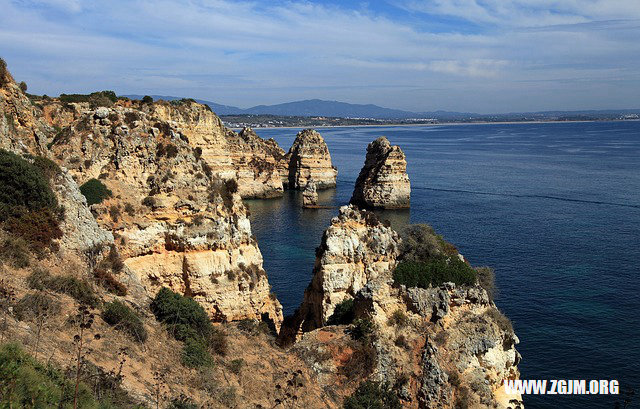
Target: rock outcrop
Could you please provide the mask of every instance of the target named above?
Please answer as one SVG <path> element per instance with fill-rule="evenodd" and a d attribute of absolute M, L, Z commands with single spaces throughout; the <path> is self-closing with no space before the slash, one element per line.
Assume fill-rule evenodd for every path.
<path fill-rule="evenodd" d="M 262 263 L 262 255 L 252 234 L 246 208 L 242 202 L 236 179 L 222 179 L 212 171 L 205 156 L 205 150 L 193 145 L 191 141 L 206 132 L 197 127 L 214 126 L 216 122 L 208 112 L 187 102 L 183 110 L 160 105 L 156 108 L 143 106 L 138 109 L 117 104 L 111 108 L 101 107 L 85 112 L 60 132 L 50 146 L 55 156 L 81 184 L 92 178 L 100 179 L 112 193 L 112 197 L 91 207 L 99 224 L 106 229 L 113 231 L 117 246 L 126 266 L 152 297 L 162 286 L 192 297 L 203 305 L 214 320 L 229 321 L 247 318 L 268 320 L 278 327 L 282 319 L 281 307 L 270 288 Z M 193 127 L 188 129 L 158 117 L 176 118 L 177 112 L 182 115 L 181 124 Z M 245 137 L 235 136 L 239 144 L 249 145 L 253 138 L 245 133 Z M 278 182 L 279 173 L 274 170 Z"/>
<path fill-rule="evenodd" d="M 324 233 L 321 244 L 317 252 L 312 281 L 305 292 L 303 303 L 297 313 L 297 321 L 294 325 L 296 331 L 300 329 L 307 331 L 322 327 L 333 313 L 337 305 L 347 299 L 353 299 L 359 291 L 369 283 L 374 281 L 389 282 L 399 250 L 399 238 L 398 234 L 378 220 L 374 213 L 359 210 L 352 206 L 343 206 L 338 216 L 332 219 L 331 225 Z"/>
<path fill-rule="evenodd" d="M 289 189 L 304 189 L 310 181 L 314 181 L 316 185 L 317 189 L 322 189 L 331 188 L 336 186 L 337 171 L 331 161 L 331 157 L 327 146 L 324 140 L 320 134 L 314 130 L 307 129 L 298 133 L 292 146 L 286 156 L 286 160 L 288 164 L 288 176 L 285 182 Z"/>
<path fill-rule="evenodd" d="M 311 180 L 306 186 L 303 192 L 303 207 L 306 208 L 317 206 L 318 200 L 318 196 L 317 189 L 315 183 Z"/>
<path fill-rule="evenodd" d="M 391 146 L 386 137 L 380 137 L 368 145 L 365 163 L 357 179 L 350 203 L 354 204 L 362 208 L 379 209 L 391 209 L 408 208 L 410 204 L 410 182 L 406 170 L 406 161 L 404 153 L 398 146 Z"/>
<path fill-rule="evenodd" d="M 300 309 L 283 326 L 282 336 L 298 339 L 293 348 L 317 374 L 320 385 L 326 387 L 350 382 L 353 377 L 369 378 L 394 387 L 405 408 L 495 407 L 504 409 L 523 407 L 520 395 L 505 396 L 502 384 L 505 379 L 517 379 L 520 357 L 515 348 L 518 340 L 508 319 L 499 312 L 484 289 L 478 285 L 460 286 L 449 283 L 425 289 L 394 285 L 392 276 L 401 242 L 396 232 L 377 220 L 373 214 L 350 206 L 340 208 L 340 214 L 325 232 L 317 257 L 312 280 Z M 352 311 L 356 324 L 345 331 L 333 323 L 327 326 L 337 304 L 352 299 Z M 371 331 L 363 338 L 361 331 Z"/>

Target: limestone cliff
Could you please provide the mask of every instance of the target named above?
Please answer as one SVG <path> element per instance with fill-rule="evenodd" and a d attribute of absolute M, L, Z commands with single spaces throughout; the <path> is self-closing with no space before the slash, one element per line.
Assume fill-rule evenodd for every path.
<path fill-rule="evenodd" d="M 321 385 L 340 385 L 344 388 L 351 388 L 353 379 L 370 378 L 394 387 L 406 408 L 494 407 L 503 409 L 522 407 L 521 396 L 506 396 L 502 387 L 503 379 L 516 379 L 519 375 L 517 367 L 520 357 L 515 348 L 518 340 L 508 319 L 499 312 L 483 288 L 477 285 L 459 286 L 449 283 L 425 289 L 395 285 L 392 276 L 401 243 L 397 233 L 377 220 L 373 214 L 350 207 L 342 207 L 339 214 L 325 232 L 317 256 L 312 282 L 306 291 L 304 300 L 295 317 L 288 319 L 283 328 L 283 338 L 299 339 L 293 348 L 314 369 Z M 356 324 L 345 332 L 334 324 L 327 326 L 338 304 L 351 299 Z M 369 331 L 364 339 L 362 331 Z"/>
<path fill-rule="evenodd" d="M 327 146 L 324 140 L 320 134 L 314 130 L 307 129 L 298 133 L 295 140 L 286 157 L 288 165 L 288 176 L 286 182 L 288 188 L 295 189 L 304 189 L 309 182 L 313 181 L 318 189 L 324 189 L 336 186 L 337 171 L 331 161 L 331 157 Z"/>
<path fill-rule="evenodd" d="M 0 147 L 11 151 L 34 154 L 39 154 L 46 150 L 47 139 L 53 131 L 52 127 L 43 120 L 41 111 L 31 103 L 29 99 L 20 89 L 13 79 L 10 73 L 0 66 L 0 114 Z M 4 61 L 0 61 L 0 65 L 4 65 Z"/>
<path fill-rule="evenodd" d="M 387 281 L 391 279 L 391 272 L 395 264 L 398 253 L 399 237 L 391 228 L 382 224 L 373 213 L 360 211 L 352 206 L 342 206 L 338 216 L 332 219 L 331 225 L 324 233 L 321 244 L 317 251 L 317 257 L 314 267 L 312 281 L 306 291 L 300 311 L 302 321 L 301 326 L 306 331 L 324 326 L 337 305 L 346 299 L 354 297 L 369 282 L 376 280 Z"/>
<path fill-rule="evenodd" d="M 278 327 L 282 317 L 280 304 L 270 292 L 268 280 L 262 266 L 262 256 L 252 235 L 246 209 L 241 200 L 235 180 L 221 180 L 210 169 L 201 151 L 192 145 L 185 131 L 195 136 L 198 126 L 214 125 L 213 117 L 194 107 L 183 110 L 169 108 L 160 103 L 157 108 L 145 107 L 138 109 L 117 104 L 110 108 L 102 107 L 85 112 L 58 134 L 50 146 L 57 160 L 70 170 L 80 184 L 94 178 L 101 180 L 112 193 L 112 197 L 91 207 L 98 222 L 118 238 L 116 243 L 126 265 L 143 285 L 151 297 L 163 286 L 191 296 L 202 304 L 215 320 L 226 321 L 248 318 L 269 319 Z M 194 128 L 184 129 L 173 122 L 166 122 L 158 117 L 174 118 L 175 112 L 182 112 L 181 124 L 191 124 Z"/>
<path fill-rule="evenodd" d="M 385 137 L 380 137 L 368 145 L 365 163 L 357 179 L 350 203 L 355 204 L 360 207 L 365 208 L 395 209 L 402 208 L 408 208 L 410 204 L 410 182 L 406 170 L 406 161 L 404 153 L 398 146 L 392 146 Z"/>

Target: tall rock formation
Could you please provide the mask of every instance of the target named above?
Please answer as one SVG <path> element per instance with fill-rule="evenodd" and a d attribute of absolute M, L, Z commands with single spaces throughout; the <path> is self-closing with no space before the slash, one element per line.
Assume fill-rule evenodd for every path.
<path fill-rule="evenodd" d="M 350 203 L 363 208 L 378 209 L 391 209 L 408 208 L 410 204 L 410 194 L 411 190 L 409 178 L 406 172 L 406 161 L 404 153 L 398 146 L 391 146 L 386 137 L 380 137 L 368 145 L 365 163 L 357 179 Z"/>
<path fill-rule="evenodd" d="M 360 290 L 372 281 L 387 282 L 391 280 L 391 272 L 395 265 L 399 250 L 399 239 L 398 234 L 378 220 L 374 213 L 359 210 L 352 206 L 342 206 L 338 216 L 331 219 L 331 225 L 324 233 L 321 244 L 317 251 L 312 281 L 305 292 L 303 302 L 296 314 L 294 332 L 300 329 L 307 331 L 324 326 L 338 304 L 348 299 L 353 299 Z"/>
<path fill-rule="evenodd" d="M 314 130 L 307 129 L 298 133 L 292 146 L 286 156 L 286 160 L 288 164 L 287 178 L 285 182 L 289 189 L 304 189 L 311 179 L 315 182 L 317 189 L 323 189 L 336 187 L 337 170 L 331 161 L 331 157 L 327 146 L 324 140 L 320 134 Z"/>
<path fill-rule="evenodd" d="M 425 289 L 394 285 L 392 273 L 398 257 L 401 240 L 392 229 L 379 221 L 372 213 L 349 206 L 342 208 L 325 233 L 317 254 L 312 281 L 305 293 L 304 301 L 296 314 L 283 325 L 282 342 L 298 339 L 292 350 L 299 354 L 317 374 L 320 385 L 326 387 L 351 381 L 355 377 L 372 379 L 394 387 L 402 401 L 403 407 L 418 409 L 468 407 L 523 408 L 520 395 L 505 395 L 502 385 L 504 379 L 517 379 L 520 356 L 514 346 L 519 342 L 508 319 L 499 312 L 484 289 L 478 285 L 460 286 L 449 283 Z M 335 327 L 336 320 L 331 320 L 337 305 L 349 299 L 355 324 L 345 328 Z"/>

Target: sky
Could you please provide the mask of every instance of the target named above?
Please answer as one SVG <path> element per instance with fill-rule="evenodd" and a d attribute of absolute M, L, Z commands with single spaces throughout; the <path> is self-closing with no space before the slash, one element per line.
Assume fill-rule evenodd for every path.
<path fill-rule="evenodd" d="M 0 57 L 4 58 L 17 81 L 26 81 L 31 93 L 53 95 L 110 89 L 119 94 L 155 94 L 197 98 L 244 108 L 261 104 L 272 104 L 315 98 L 356 103 L 367 103 L 418 112 L 440 110 L 487 113 L 563 110 L 640 108 L 640 0 L 384 0 L 366 2 L 345 0 L 301 1 L 259 0 L 248 1 L 214 0 L 0 0 Z"/>

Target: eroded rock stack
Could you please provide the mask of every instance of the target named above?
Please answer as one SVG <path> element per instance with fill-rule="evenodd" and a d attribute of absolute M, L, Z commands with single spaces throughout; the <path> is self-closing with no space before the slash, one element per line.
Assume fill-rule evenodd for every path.
<path fill-rule="evenodd" d="M 391 280 L 391 272 L 395 265 L 399 247 L 399 238 L 398 234 L 378 220 L 374 213 L 359 210 L 352 206 L 343 206 L 338 216 L 332 219 L 330 227 L 325 231 L 315 262 L 312 281 L 306 291 L 300 311 L 301 317 L 300 327 L 306 331 L 324 326 L 339 302 L 355 297 L 358 292 L 370 282 L 379 281 L 386 282 Z"/>
<path fill-rule="evenodd" d="M 297 318 L 286 323 L 283 331 L 289 331 L 292 324 L 300 331 L 296 336 L 298 340 L 293 348 L 316 372 L 321 386 L 335 385 L 343 381 L 345 371 L 353 376 L 352 371 L 380 382 L 394 385 L 404 407 L 425 408 L 481 407 L 510 408 L 522 407 L 521 395 L 506 395 L 502 386 L 503 379 L 517 379 L 520 357 L 515 348 L 518 340 L 508 319 L 499 312 L 484 289 L 478 285 L 458 286 L 450 283 L 428 288 L 407 288 L 393 283 L 392 272 L 395 267 L 400 239 L 393 230 L 377 220 L 373 214 L 350 206 L 340 208 L 340 214 L 326 231 L 317 255 L 312 282 L 306 291 L 304 301 L 297 313 Z M 338 304 L 345 305 L 344 300 L 350 300 L 355 327 L 371 332 L 364 340 L 354 341 L 354 333 L 335 326 L 330 319 Z"/>
<path fill-rule="evenodd" d="M 362 208 L 375 209 L 392 209 L 409 208 L 411 191 L 409 178 L 406 172 L 406 162 L 405 155 L 399 147 L 390 144 L 386 137 L 380 137 L 368 145 L 365 163 L 357 179 L 350 203 L 354 204 Z"/>
<path fill-rule="evenodd" d="M 317 189 L 324 189 L 336 186 L 337 170 L 332 164 L 329 150 L 324 140 L 320 134 L 314 130 L 307 129 L 298 133 L 292 146 L 286 156 L 288 167 L 286 183 L 289 189 L 304 189 L 312 179 L 315 183 Z"/>
<path fill-rule="evenodd" d="M 308 183 L 303 192 L 303 207 L 307 208 L 317 206 L 318 200 L 318 195 L 316 186 L 314 181 Z"/>

